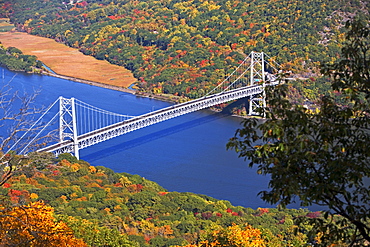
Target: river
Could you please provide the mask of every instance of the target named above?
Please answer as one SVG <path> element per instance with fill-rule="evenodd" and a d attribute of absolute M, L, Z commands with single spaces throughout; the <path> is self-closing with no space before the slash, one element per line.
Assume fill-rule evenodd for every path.
<path fill-rule="evenodd" d="M 226 144 L 240 125 L 241 119 L 206 110 L 202 110 L 135 131 L 80 151 L 80 158 L 95 166 L 101 165 L 110 168 L 116 172 L 125 172 L 139 175 L 156 182 L 169 191 L 188 192 L 203 194 L 222 200 L 228 200 L 234 205 L 254 208 L 271 206 L 264 203 L 257 195 L 259 191 L 267 189 L 268 177 L 257 175 L 256 169 L 250 168 L 244 160 L 238 158 L 235 152 L 226 150 Z M 139 115 L 168 106 L 171 103 L 140 97 L 130 94 L 71 81 L 48 76 L 34 75 L 19 73 L 14 77 L 15 73 L 4 69 L 2 81 L 6 83 L 12 79 L 11 86 L 21 92 L 31 93 L 35 90 L 41 90 L 35 102 L 38 106 L 51 104 L 60 96 L 68 98 L 73 97 L 100 108 L 127 115 Z"/>

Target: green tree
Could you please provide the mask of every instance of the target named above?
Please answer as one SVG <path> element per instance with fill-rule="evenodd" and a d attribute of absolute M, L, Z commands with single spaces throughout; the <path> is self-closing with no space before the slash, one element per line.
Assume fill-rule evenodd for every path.
<path fill-rule="evenodd" d="M 122 247 L 135 247 L 139 245 L 128 240 L 127 236 L 122 235 L 115 229 L 109 229 L 105 227 L 99 227 L 98 224 L 92 222 L 84 219 L 76 218 L 69 216 L 62 215 L 58 215 L 58 219 L 65 223 L 73 232 L 76 237 L 82 239 L 90 246 L 99 246 Z"/>
<path fill-rule="evenodd" d="M 316 231 L 316 244 L 326 246 L 331 243 L 343 242 L 349 245 L 362 244 L 366 241 L 370 242 L 370 190 L 369 186 L 370 168 L 370 154 L 368 148 L 370 137 L 370 91 L 369 21 L 355 21 L 347 23 L 348 32 L 340 60 L 322 67 L 322 72 L 332 78 L 332 87 L 344 95 L 346 99 L 346 105 L 340 105 L 330 97 L 322 97 L 320 104 L 320 112 L 313 114 L 302 106 L 291 103 L 287 96 L 288 90 L 288 84 L 283 84 L 267 91 L 267 96 L 269 108 L 263 110 L 267 119 L 261 123 L 255 119 L 246 119 L 243 123 L 243 128 L 237 130 L 235 137 L 230 140 L 227 147 L 239 153 L 239 157 L 249 160 L 249 166 L 257 165 L 259 173 L 272 176 L 269 184 L 270 190 L 259 192 L 265 201 L 273 204 L 278 203 L 285 206 L 298 199 L 303 207 L 314 204 L 326 206 L 324 217 L 308 219 L 314 226 L 311 231 Z"/>

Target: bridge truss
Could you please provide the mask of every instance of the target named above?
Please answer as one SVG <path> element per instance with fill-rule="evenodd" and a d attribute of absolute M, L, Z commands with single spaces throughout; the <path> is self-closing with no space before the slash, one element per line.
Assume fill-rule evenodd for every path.
<path fill-rule="evenodd" d="M 265 60 L 265 53 L 260 53 L 252 52 L 228 77 L 206 95 L 200 98 L 154 111 L 135 117 L 111 112 L 101 109 L 83 102 L 74 98 L 68 99 L 61 97 L 52 105 L 56 105 L 59 101 L 59 111 L 50 122 L 58 118 L 59 131 L 57 143 L 38 149 L 38 151 L 42 151 L 53 152 L 57 156 L 62 153 L 72 153 L 79 159 L 79 150 L 127 133 L 176 117 L 220 104 L 247 97 L 249 98 L 249 115 L 256 114 L 256 108 L 265 106 L 265 99 L 264 90 L 266 85 L 276 85 L 277 81 L 274 75 L 278 70 Z M 279 66 L 275 62 L 274 66 Z M 25 152 L 25 147 L 21 152 Z"/>

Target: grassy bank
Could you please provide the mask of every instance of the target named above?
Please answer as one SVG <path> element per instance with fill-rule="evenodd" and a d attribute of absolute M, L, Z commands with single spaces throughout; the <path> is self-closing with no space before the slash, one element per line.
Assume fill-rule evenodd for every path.
<path fill-rule="evenodd" d="M 6 47 L 15 47 L 19 49 L 26 55 L 34 55 L 57 74 L 80 79 L 99 83 L 109 85 L 120 88 L 127 88 L 136 81 L 131 72 L 120 66 L 111 64 L 106 61 L 98 60 L 90 56 L 87 56 L 83 54 L 76 49 L 70 48 L 51 39 L 30 35 L 26 33 L 8 31 L 10 32 L 0 32 L 0 42 Z"/>

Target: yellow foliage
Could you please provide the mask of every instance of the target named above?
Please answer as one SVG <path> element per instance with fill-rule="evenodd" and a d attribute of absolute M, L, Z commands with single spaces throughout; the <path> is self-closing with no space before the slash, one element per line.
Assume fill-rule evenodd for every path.
<path fill-rule="evenodd" d="M 67 197 L 64 195 L 60 196 L 60 197 L 63 201 L 67 201 Z"/>
<path fill-rule="evenodd" d="M 34 200 L 38 199 L 38 195 L 35 193 L 31 193 L 30 195 L 30 199 L 33 200 Z"/>
<path fill-rule="evenodd" d="M 26 20 L 24 24 L 25 27 L 28 27 L 30 22 L 32 22 L 33 19 L 29 18 L 31 19 Z"/>
<path fill-rule="evenodd" d="M 71 198 L 75 198 L 78 197 L 77 192 L 76 194 L 75 192 L 70 195 Z"/>
<path fill-rule="evenodd" d="M 93 194 L 88 194 L 88 200 L 90 200 L 92 198 Z"/>
<path fill-rule="evenodd" d="M 133 183 L 127 178 L 128 177 L 122 176 L 119 180 L 120 183 L 125 187 L 127 187 Z"/>
<path fill-rule="evenodd" d="M 97 170 L 96 169 L 94 166 L 89 166 L 89 169 L 90 173 L 96 173 Z"/>
<path fill-rule="evenodd" d="M 85 43 L 90 37 L 89 33 L 88 35 L 86 35 L 84 39 L 83 38 L 82 43 Z"/>
<path fill-rule="evenodd" d="M 72 34 L 74 33 L 70 30 L 66 30 L 64 34 L 65 37 L 67 37 Z"/>
<path fill-rule="evenodd" d="M 24 206 L 16 207 L 5 209 L 0 212 L 0 246 L 31 246 L 29 247 L 54 246 L 74 246 L 78 247 L 83 246 L 87 246 L 83 241 L 74 237 L 72 232 L 64 222 L 57 222 L 53 216 L 54 211 L 52 207 L 46 205 L 42 202 L 34 202 Z"/>
<path fill-rule="evenodd" d="M 76 163 L 75 163 L 71 165 L 71 169 L 73 172 L 77 172 L 80 168 L 80 165 Z"/>
<path fill-rule="evenodd" d="M 96 37 L 95 42 L 98 42 L 106 39 L 110 36 L 116 34 L 121 31 L 121 29 L 114 25 L 109 25 L 102 27 L 98 33 L 97 34 L 97 39 Z"/>
<path fill-rule="evenodd" d="M 265 247 L 266 245 L 265 241 L 261 236 L 261 231 L 249 225 L 242 229 L 237 225 L 233 224 L 232 226 L 215 230 L 210 234 L 206 236 L 206 240 L 202 241 L 197 245 L 188 245 L 185 247 L 203 247 L 224 246 L 247 247 Z"/>

